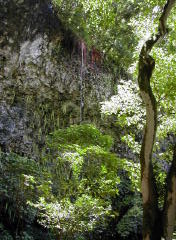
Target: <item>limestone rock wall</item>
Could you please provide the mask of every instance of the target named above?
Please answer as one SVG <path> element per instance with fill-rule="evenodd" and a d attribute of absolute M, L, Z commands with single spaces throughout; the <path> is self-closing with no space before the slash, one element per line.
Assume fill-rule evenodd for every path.
<path fill-rule="evenodd" d="M 40 155 L 45 142 L 45 136 L 58 127 L 63 127 L 80 122 L 80 104 L 81 100 L 80 72 L 81 61 L 79 53 L 72 54 L 74 37 L 72 33 L 65 30 L 54 11 L 50 2 L 46 0 L 0 0 L 0 145 L 2 150 L 9 151 L 13 151 L 25 155 L 35 157 Z M 113 83 L 111 74 L 101 69 L 92 69 L 87 62 L 84 72 L 82 91 L 84 105 L 83 112 L 83 120 L 87 122 L 100 122 L 99 102 L 103 101 L 113 94 Z"/>

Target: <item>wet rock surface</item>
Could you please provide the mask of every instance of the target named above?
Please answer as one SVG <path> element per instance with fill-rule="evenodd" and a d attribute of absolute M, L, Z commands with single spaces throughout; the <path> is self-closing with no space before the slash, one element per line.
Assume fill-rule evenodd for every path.
<path fill-rule="evenodd" d="M 12 151 L 29 156 L 36 157 L 40 155 L 45 142 L 45 136 L 58 127 L 65 127 L 71 124 L 80 123 L 80 108 L 82 108 L 83 114 L 83 120 L 87 122 L 100 122 L 99 102 L 104 100 L 111 96 L 114 88 L 111 74 L 107 72 L 90 67 L 88 63 L 84 70 L 84 75 L 81 88 L 80 83 L 80 72 L 81 60 L 78 52 L 73 54 L 73 47 L 74 37 L 71 32 L 65 31 L 55 12 L 54 11 L 50 1 L 30 0 L 0 0 L 0 145 L 2 150 L 8 151 Z M 81 98 L 80 88 L 82 90 L 83 102 L 83 106 L 80 106 Z"/>

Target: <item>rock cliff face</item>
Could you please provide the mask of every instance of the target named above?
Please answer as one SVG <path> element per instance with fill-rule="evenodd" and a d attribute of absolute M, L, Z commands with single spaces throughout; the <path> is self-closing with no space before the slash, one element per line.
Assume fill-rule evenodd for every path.
<path fill-rule="evenodd" d="M 80 123 L 80 112 L 83 112 L 83 120 L 96 123 L 100 121 L 99 102 L 105 100 L 111 95 L 114 87 L 111 74 L 107 72 L 90 67 L 88 63 L 83 70 L 84 75 L 82 81 L 80 78 L 81 58 L 79 52 L 74 50 L 74 44 L 75 38 L 71 32 L 65 30 L 54 11 L 50 2 L 46 0 L 0 0 L 0 145 L 2 150 L 8 151 L 12 151 L 29 156 L 39 156 L 45 141 L 45 136 L 57 127 L 64 127 L 74 123 Z"/>

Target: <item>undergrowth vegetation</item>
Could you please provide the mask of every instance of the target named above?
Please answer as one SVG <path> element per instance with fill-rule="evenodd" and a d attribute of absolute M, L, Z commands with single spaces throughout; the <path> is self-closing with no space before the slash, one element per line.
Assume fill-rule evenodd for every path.
<path fill-rule="evenodd" d="M 57 130 L 48 136 L 46 152 L 41 164 L 33 160 L 25 158 L 12 153 L 0 153 L 0 194 L 1 218 L 1 226 L 0 230 L 4 240 L 7 239 L 46 239 L 50 235 L 50 239 L 58 237 L 62 239 L 90 239 L 93 235 L 94 239 L 99 239 L 98 236 L 107 234 L 112 235 L 111 225 L 114 229 L 113 235 L 122 239 L 126 239 L 135 232 L 140 234 L 141 224 L 141 207 L 140 194 L 134 190 L 133 179 L 136 180 L 133 176 L 134 168 L 127 160 L 118 158 L 115 154 L 110 151 L 113 141 L 111 137 L 103 134 L 95 127 L 91 125 L 74 125 L 68 128 Z M 40 233 L 43 226 L 45 230 L 40 237 L 36 238 L 31 230 L 34 224 Z M 131 225 L 125 230 L 127 225 Z M 11 232 L 7 231 L 11 227 Z"/>

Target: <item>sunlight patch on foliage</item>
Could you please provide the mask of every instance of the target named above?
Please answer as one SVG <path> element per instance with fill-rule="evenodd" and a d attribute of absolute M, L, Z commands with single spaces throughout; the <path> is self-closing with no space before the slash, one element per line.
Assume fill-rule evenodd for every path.
<path fill-rule="evenodd" d="M 122 81 L 122 79 L 118 86 L 118 91 L 117 89 L 118 94 L 114 96 L 112 96 L 110 100 L 101 103 L 101 112 L 108 115 L 115 114 L 117 115 L 117 123 L 121 125 L 122 126 L 128 126 L 137 125 L 137 128 L 141 130 L 143 129 L 144 120 L 145 112 L 144 108 L 142 106 L 142 101 L 138 93 L 138 88 L 137 84 L 136 84 L 131 81 Z"/>

